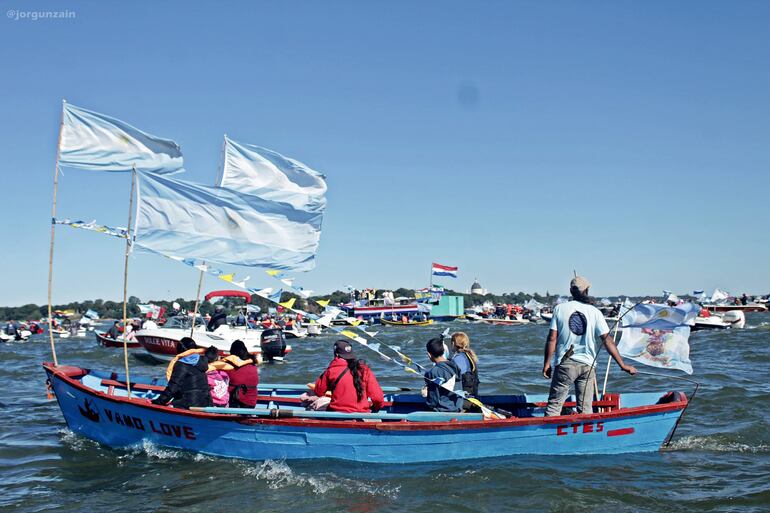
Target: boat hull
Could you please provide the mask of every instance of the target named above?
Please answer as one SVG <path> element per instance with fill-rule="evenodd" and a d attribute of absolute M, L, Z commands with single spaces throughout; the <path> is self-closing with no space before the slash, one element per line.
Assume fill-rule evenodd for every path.
<path fill-rule="evenodd" d="M 506 457 L 525 454 L 544 455 L 614 454 L 657 451 L 670 434 L 687 403 L 686 399 L 670 403 L 627 408 L 614 412 L 544 418 L 540 417 L 464 422 L 364 422 L 299 418 L 275 419 L 193 412 L 153 405 L 146 399 L 129 399 L 96 391 L 77 380 L 83 369 L 45 364 L 45 370 L 67 424 L 73 432 L 114 448 L 133 446 L 148 441 L 158 445 L 212 455 L 252 460 L 332 458 L 362 462 L 395 464 Z"/>
<path fill-rule="evenodd" d="M 141 330 L 136 333 L 137 340 L 142 348 L 155 360 L 166 362 L 171 361 L 176 355 L 177 344 L 182 338 L 190 336 L 190 329 L 168 328 L 158 328 L 154 329 Z M 233 340 L 242 339 L 246 345 L 248 351 L 257 357 L 258 363 L 262 363 L 262 358 L 259 335 L 262 330 L 252 330 L 227 328 L 224 333 L 195 330 L 192 336 L 198 346 L 203 347 L 215 346 L 219 352 L 220 356 L 226 356 L 229 352 L 229 348 Z"/>
<path fill-rule="evenodd" d="M 99 332 L 95 332 L 96 339 L 99 344 L 104 347 L 115 348 L 124 348 L 124 343 L 122 339 L 113 339 L 106 336 L 105 332 Z M 139 342 L 135 341 L 128 341 L 126 345 L 129 349 L 139 348 L 140 346 Z"/>
<path fill-rule="evenodd" d="M 710 311 L 715 312 L 726 312 L 730 311 L 735 310 L 746 312 L 764 312 L 768 311 L 767 305 L 759 304 L 750 304 L 748 305 L 704 305 L 704 307 Z"/>
<path fill-rule="evenodd" d="M 407 322 L 393 321 L 381 318 L 380 321 L 383 325 L 405 327 L 411 327 L 428 326 L 433 324 L 434 320 L 418 321 L 409 321 Z"/>

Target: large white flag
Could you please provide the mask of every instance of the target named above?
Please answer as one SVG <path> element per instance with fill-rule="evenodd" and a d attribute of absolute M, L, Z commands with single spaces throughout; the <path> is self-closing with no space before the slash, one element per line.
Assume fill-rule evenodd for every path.
<path fill-rule="evenodd" d="M 688 339 L 690 332 L 690 327 L 682 326 L 671 329 L 637 328 L 625 328 L 621 329 L 622 336 L 618 346 L 619 353 L 625 358 L 629 358 L 650 366 L 680 370 L 692 375 L 693 370 L 689 356 L 689 348 Z"/>
<path fill-rule="evenodd" d="M 81 108 L 65 102 L 63 106 L 63 121 L 59 154 L 59 164 L 63 166 L 95 171 L 127 172 L 132 170 L 152 172 L 158 174 L 171 174 L 183 171 L 183 160 L 179 145 L 174 141 L 157 137 L 146 133 L 120 120 L 96 112 Z"/>
<path fill-rule="evenodd" d="M 220 186 L 274 201 L 287 203 L 297 209 L 311 212 L 322 213 L 325 207 L 327 186 L 323 175 L 300 162 L 268 149 L 253 145 L 242 144 L 225 137 L 225 158 Z"/>
<path fill-rule="evenodd" d="M 275 269 L 306 271 L 312 269 L 321 231 L 321 214 L 298 210 L 285 203 L 272 201 L 220 187 L 197 184 L 151 173 L 140 173 L 135 241 L 137 245 L 173 258 L 194 259 L 209 262 Z"/>
<path fill-rule="evenodd" d="M 718 288 L 716 288 L 713 293 L 711 297 L 711 303 L 715 303 L 726 300 L 730 297 L 728 293 L 723 291 Z"/>

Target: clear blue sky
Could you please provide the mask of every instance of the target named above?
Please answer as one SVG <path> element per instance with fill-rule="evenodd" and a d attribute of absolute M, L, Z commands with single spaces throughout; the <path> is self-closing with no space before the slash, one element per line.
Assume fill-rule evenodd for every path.
<path fill-rule="evenodd" d="M 190 179 L 213 182 L 219 164 L 222 136 L 265 146 L 302 160 L 328 175 L 328 206 L 316 269 L 296 280 L 305 287 L 327 292 L 345 285 L 387 287 L 428 285 L 430 261 L 460 266 L 460 278 L 444 284 L 465 291 L 475 276 L 491 291 L 565 292 L 573 268 L 590 278 L 594 294 L 657 294 L 664 288 L 680 292 L 718 286 L 736 293 L 770 292 L 768 193 L 770 189 L 770 2 L 357 2 L 97 2 L 12 0 L 1 3 L 6 14 L 0 22 L 0 145 L 2 268 L 1 305 L 45 302 L 52 178 L 61 99 L 114 116 L 181 144 Z M 64 227 L 57 230 L 54 301 L 121 297 L 122 248 L 119 240 Z M 59 216 L 126 225 L 129 176 L 70 170 L 61 178 Z M 195 296 L 196 271 L 155 256 L 136 254 L 131 261 L 130 293 L 145 299 Z M 14 20 L 9 11 L 71 10 L 75 19 Z M 253 271 L 251 284 L 269 286 L 272 282 Z M 208 279 L 205 291 L 219 286 Z"/>

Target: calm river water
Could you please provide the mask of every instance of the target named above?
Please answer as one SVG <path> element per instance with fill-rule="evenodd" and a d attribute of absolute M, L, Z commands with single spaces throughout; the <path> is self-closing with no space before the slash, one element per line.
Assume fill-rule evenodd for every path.
<path fill-rule="evenodd" d="M 530 457 L 418 465 L 365 465 L 336 461 L 294 462 L 274 461 L 250 462 L 204 457 L 149 445 L 116 451 L 74 435 L 67 428 L 55 401 L 45 400 L 44 374 L 39 363 L 51 359 L 46 337 L 39 336 L 26 343 L 0 344 L 0 511 L 51 511 L 140 512 L 150 511 L 262 512 L 434 512 L 517 511 L 590 512 L 770 511 L 770 382 L 766 368 L 770 362 L 770 314 L 748 314 L 747 329 L 695 333 L 691 338 L 691 356 L 695 370 L 693 377 L 703 384 L 683 422 L 670 449 L 651 454 L 596 457 Z M 380 339 L 403 347 L 408 354 L 423 360 L 425 341 L 446 327 L 467 332 L 480 357 L 482 392 L 546 393 L 548 383 L 540 375 L 545 325 L 503 327 L 456 323 L 417 329 L 382 328 Z M 287 364 L 260 367 L 261 381 L 305 383 L 316 378 L 331 358 L 332 336 L 291 342 L 294 348 Z M 121 350 L 101 348 L 92 337 L 59 341 L 58 352 L 60 363 L 112 370 L 123 369 Z M 618 369 L 612 369 L 609 390 L 618 391 L 677 389 L 690 390 L 683 381 L 646 376 L 627 377 Z M 367 359 L 383 385 L 416 386 L 415 379 L 360 347 L 359 355 Z M 131 359 L 134 374 L 162 375 L 163 367 Z"/>

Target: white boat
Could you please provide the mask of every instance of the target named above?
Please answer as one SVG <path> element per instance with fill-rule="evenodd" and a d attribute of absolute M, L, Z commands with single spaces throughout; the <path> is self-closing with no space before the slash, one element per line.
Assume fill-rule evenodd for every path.
<path fill-rule="evenodd" d="M 228 355 L 231 344 L 236 340 L 243 341 L 248 351 L 256 356 L 258 363 L 262 363 L 263 359 L 262 342 L 262 333 L 270 330 L 254 329 L 246 327 L 236 327 L 224 324 L 212 332 L 207 331 L 205 326 L 199 317 L 191 337 L 199 347 L 215 346 L 222 356 Z M 190 320 L 185 317 L 180 316 L 170 318 L 163 327 L 148 329 L 143 329 L 136 332 L 136 339 L 145 351 L 156 360 L 167 362 L 173 359 L 176 354 L 177 343 L 183 338 L 191 336 Z M 271 355 L 271 359 L 282 359 L 283 354 L 277 357 Z M 291 346 L 286 346 L 284 354 L 291 350 Z"/>
<path fill-rule="evenodd" d="M 307 337 L 309 333 L 308 329 L 302 327 L 295 324 L 289 329 L 283 327 L 283 332 L 286 337 L 290 339 L 293 338 L 303 338 Z"/>
<path fill-rule="evenodd" d="M 16 335 L 11 335 L 7 334 L 5 330 L 0 330 L 0 342 L 26 341 L 30 338 L 32 334 L 30 330 L 24 329 L 18 329 Z"/>
<path fill-rule="evenodd" d="M 306 328 L 308 337 L 309 336 L 317 336 L 321 335 L 323 328 L 324 327 L 320 324 L 316 323 L 309 323 L 304 326 Z"/>
<path fill-rule="evenodd" d="M 722 313 L 713 313 L 708 316 L 700 316 L 696 317 L 692 330 L 695 331 L 711 329 L 719 329 L 736 328 L 740 329 L 745 327 L 745 315 L 743 311 L 739 310 L 732 310 Z"/>

